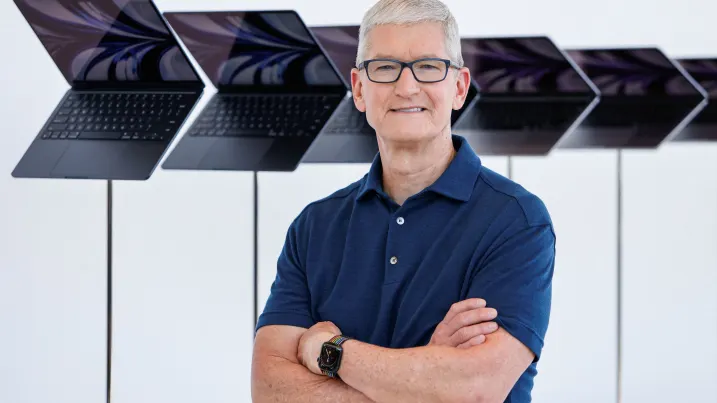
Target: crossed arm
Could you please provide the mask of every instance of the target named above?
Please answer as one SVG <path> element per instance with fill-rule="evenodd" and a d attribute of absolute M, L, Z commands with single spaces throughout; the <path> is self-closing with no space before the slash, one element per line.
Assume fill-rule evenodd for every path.
<path fill-rule="evenodd" d="M 298 345 L 302 335 L 308 329 L 290 326 L 266 326 L 257 331 L 252 366 L 252 396 L 254 402 L 378 402 L 503 402 L 513 386 L 535 357 L 530 350 L 503 329 L 486 336 L 486 341 L 482 344 L 465 349 L 442 346 L 428 346 L 400 349 L 383 348 L 355 340 L 349 340 L 343 344 L 344 354 L 339 374 L 343 380 L 338 380 L 315 374 L 297 360 Z"/>
<path fill-rule="evenodd" d="M 351 339 L 342 345 L 344 352 L 339 373 L 341 380 L 329 378 L 311 369 L 311 358 L 318 357 L 317 353 L 305 355 L 306 359 L 299 360 L 299 346 L 318 324 L 309 329 L 294 326 L 268 325 L 261 327 L 256 334 L 252 367 L 252 396 L 254 402 L 374 402 L 378 403 L 423 402 L 503 402 L 515 384 L 535 358 L 534 352 L 539 352 L 542 346 L 541 336 L 547 329 L 555 251 L 555 238 L 551 224 L 526 224 L 522 211 L 503 233 L 472 280 L 468 296 L 484 298 L 503 314 L 498 330 L 485 336 L 484 343 L 463 348 L 441 345 L 430 345 L 412 348 L 392 349 L 375 346 Z M 280 260 L 278 280 L 274 285 L 268 305 L 276 312 L 284 310 L 296 312 L 298 307 L 308 312 L 308 297 L 295 289 L 306 288 L 306 277 L 295 255 L 293 243 L 289 242 Z M 533 200 L 534 210 L 544 205 Z M 524 323 L 533 324 L 528 329 Z M 327 341 L 333 334 L 321 340 Z"/>

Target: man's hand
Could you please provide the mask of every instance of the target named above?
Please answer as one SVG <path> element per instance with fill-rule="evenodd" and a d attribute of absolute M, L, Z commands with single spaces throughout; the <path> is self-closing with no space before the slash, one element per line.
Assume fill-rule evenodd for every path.
<path fill-rule="evenodd" d="M 495 309 L 486 307 L 486 301 L 478 298 L 472 298 L 453 304 L 441 323 L 438 324 L 434 332 L 428 345 L 435 345 L 455 347 L 463 349 L 473 346 L 481 344 L 486 340 L 485 335 L 495 332 L 498 328 L 497 323 L 491 321 L 497 317 L 497 312 Z"/>
<path fill-rule="evenodd" d="M 317 323 L 307 330 L 301 337 L 299 343 L 297 357 L 299 362 L 306 367 L 313 373 L 318 375 L 322 375 L 317 362 L 323 343 L 328 341 L 333 337 L 337 335 L 341 335 L 341 331 L 336 325 L 329 321 Z"/>

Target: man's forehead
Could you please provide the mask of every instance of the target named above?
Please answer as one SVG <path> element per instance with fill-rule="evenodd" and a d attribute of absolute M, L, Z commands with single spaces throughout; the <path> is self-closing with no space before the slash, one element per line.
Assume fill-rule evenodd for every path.
<path fill-rule="evenodd" d="M 429 57 L 448 58 L 445 46 L 445 36 L 439 23 L 432 22 L 424 22 L 409 25 L 389 24 L 376 26 L 367 33 L 368 47 L 367 58 L 391 58 L 412 60 Z"/>
<path fill-rule="evenodd" d="M 443 58 L 447 57 L 444 54 L 436 52 L 424 53 L 419 53 L 411 52 L 410 49 L 406 52 L 397 52 L 400 53 L 409 53 L 412 59 L 433 58 Z M 372 54 L 372 58 L 396 58 L 398 54 L 394 53 L 390 53 L 378 52 Z"/>

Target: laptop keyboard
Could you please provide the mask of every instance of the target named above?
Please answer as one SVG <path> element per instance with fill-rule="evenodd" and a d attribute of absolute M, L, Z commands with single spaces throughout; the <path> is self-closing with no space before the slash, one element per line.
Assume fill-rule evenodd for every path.
<path fill-rule="evenodd" d="M 72 93 L 65 100 L 41 135 L 42 139 L 79 139 L 108 140 L 163 141 L 172 137 L 184 120 L 196 98 L 196 94 L 172 93 Z"/>
<path fill-rule="evenodd" d="M 505 130 L 549 130 L 554 129 L 563 130 L 567 129 L 584 110 L 587 105 L 578 103 L 536 103 L 528 104 L 501 102 L 478 104 L 477 124 L 479 128 Z"/>
<path fill-rule="evenodd" d="M 373 130 L 368 123 L 365 117 L 365 115 L 354 108 L 348 108 L 348 107 L 336 112 L 338 113 L 332 118 L 328 126 L 324 129 L 324 133 L 332 134 L 357 133 L 371 135 L 375 134 Z"/>
<path fill-rule="evenodd" d="M 601 101 L 594 112 L 590 116 L 591 120 L 604 127 L 627 127 L 644 125 L 651 126 L 660 125 L 675 126 L 684 119 L 696 104 L 673 102 L 675 103 L 654 103 L 644 102 L 640 103 L 636 102 L 629 103 L 625 102 L 621 103 L 606 101 Z"/>
<path fill-rule="evenodd" d="M 319 131 L 332 111 L 333 107 L 327 96 L 317 95 L 222 95 L 215 97 L 211 100 L 189 132 L 189 136 L 220 137 L 249 137 L 253 136 L 288 137 L 305 137 L 313 135 Z"/>

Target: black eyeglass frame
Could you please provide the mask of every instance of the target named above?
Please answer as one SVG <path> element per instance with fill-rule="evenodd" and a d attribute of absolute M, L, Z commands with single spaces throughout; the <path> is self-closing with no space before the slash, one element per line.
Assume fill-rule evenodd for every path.
<path fill-rule="evenodd" d="M 384 84 L 393 83 L 397 82 L 400 78 L 404 68 L 409 68 L 415 80 L 422 83 L 436 83 L 445 80 L 451 67 L 458 69 L 462 68 L 450 60 L 441 58 L 423 58 L 408 62 L 404 62 L 399 60 L 387 58 L 379 58 L 375 59 L 364 60 L 357 67 L 359 71 L 365 68 L 368 79 L 373 82 Z M 397 75 L 396 79 L 392 81 L 376 81 L 371 78 L 368 69 L 369 64 L 374 61 L 393 62 L 399 64 L 401 67 L 400 71 Z M 441 79 L 428 81 L 418 79 L 414 70 L 413 69 L 413 65 L 420 62 L 424 62 L 425 61 L 440 61 L 446 64 L 445 74 Z"/>

